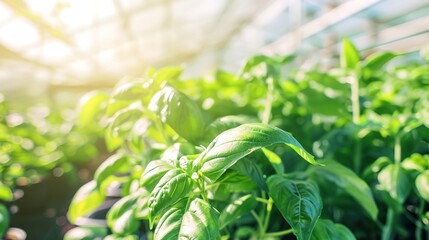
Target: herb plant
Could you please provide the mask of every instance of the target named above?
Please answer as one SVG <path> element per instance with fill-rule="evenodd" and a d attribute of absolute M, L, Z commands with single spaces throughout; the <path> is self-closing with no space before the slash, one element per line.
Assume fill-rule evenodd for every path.
<path fill-rule="evenodd" d="M 290 124 L 277 110 L 283 106 L 282 102 L 291 96 L 287 91 L 298 91 L 296 84 L 283 80 L 282 67 L 293 58 L 257 56 L 250 59 L 238 75 L 218 71 L 215 81 L 201 79 L 179 80 L 181 70 L 177 68 L 167 68 L 157 71 L 149 70 L 144 77 L 121 82 L 109 96 L 101 92 L 94 92 L 84 97 L 80 110 L 82 116 L 91 116 L 93 120 L 88 122 L 98 122 L 105 127 L 105 138 L 108 149 L 117 152 L 99 166 L 94 176 L 94 180 L 86 184 L 76 194 L 69 208 L 69 220 L 73 222 L 94 210 L 105 198 L 105 189 L 111 182 L 121 182 L 123 186 L 123 197 L 111 208 L 106 217 L 110 232 L 109 239 L 136 239 L 140 228 L 149 238 L 163 239 L 193 238 L 198 239 L 276 239 L 294 235 L 299 239 L 356 239 L 347 226 L 334 222 L 329 210 L 325 214 L 323 189 L 333 184 L 357 202 L 367 221 L 377 221 L 378 209 L 369 186 L 354 172 L 337 161 L 331 160 L 316 161 L 290 133 L 283 130 Z M 296 112 L 291 107 L 282 112 L 290 112 L 291 119 L 303 119 L 306 110 Z M 94 228 L 80 227 L 80 232 L 92 235 Z M 308 164 L 300 164 L 299 158 L 304 159 Z M 344 84 L 332 82 L 343 89 Z M 105 230 L 101 236 L 109 234 Z"/>

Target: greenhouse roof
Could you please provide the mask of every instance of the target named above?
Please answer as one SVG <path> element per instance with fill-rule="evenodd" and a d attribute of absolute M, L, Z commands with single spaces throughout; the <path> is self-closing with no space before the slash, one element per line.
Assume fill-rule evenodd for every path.
<path fill-rule="evenodd" d="M 427 42 L 429 27 L 429 2 L 424 0 L 401 1 L 397 0 L 352 0 L 348 1 L 332 0 L 186 0 L 143 0 L 103 0 L 80 1 L 58 0 L 30 1 L 26 0 L 0 0 L 0 93 L 28 86 L 41 86 L 43 92 L 47 86 L 83 86 L 89 88 L 112 84 L 126 74 L 139 74 L 149 66 L 182 65 L 186 67 L 188 75 L 199 75 L 205 71 L 221 67 L 233 71 L 237 70 L 242 60 L 257 52 L 289 54 L 299 51 L 303 57 L 317 50 L 322 54 L 336 50 L 336 44 L 341 37 L 348 36 L 362 49 L 378 48 L 385 50 L 413 51 Z M 405 45 L 400 42 L 405 40 L 414 43 Z"/>

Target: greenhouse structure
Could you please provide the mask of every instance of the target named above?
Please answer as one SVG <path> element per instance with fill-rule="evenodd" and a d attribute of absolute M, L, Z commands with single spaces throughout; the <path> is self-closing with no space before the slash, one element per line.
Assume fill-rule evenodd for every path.
<path fill-rule="evenodd" d="M 80 0 L 0 0 L 0 240 L 161 240 L 190 239 L 205 240 L 290 240 L 429 240 L 429 0 L 421 0 Z"/>

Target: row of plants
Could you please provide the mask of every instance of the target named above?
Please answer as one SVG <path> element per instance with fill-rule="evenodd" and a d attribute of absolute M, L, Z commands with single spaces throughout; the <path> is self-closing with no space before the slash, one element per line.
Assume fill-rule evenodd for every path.
<path fill-rule="evenodd" d="M 428 231 L 428 170 L 429 162 L 428 133 L 429 69 L 427 64 L 408 64 L 385 71 L 384 65 L 400 55 L 392 53 L 375 53 L 362 60 L 352 43 L 344 40 L 340 67 L 326 71 L 311 70 L 283 73 L 284 66 L 292 61 L 292 57 L 276 57 L 256 56 L 248 60 L 240 73 L 236 75 L 220 71 L 212 78 L 180 79 L 181 68 L 168 68 L 148 71 L 144 77 L 124 80 L 110 93 L 94 92 L 86 96 L 81 105 L 81 116 L 89 123 L 99 122 L 105 129 L 105 139 L 109 150 L 116 153 L 98 168 L 93 179 L 76 193 L 69 210 L 69 217 L 72 222 L 89 213 L 104 201 L 107 186 L 113 182 L 122 183 L 122 198 L 113 205 L 105 217 L 109 229 L 101 227 L 79 227 L 68 233 L 68 239 L 103 237 L 110 239 L 136 239 L 142 235 L 156 239 L 175 239 L 181 237 L 201 239 L 271 239 L 284 238 L 293 234 L 299 239 L 365 239 L 422 238 L 424 231 Z M 304 149 L 311 150 L 317 161 Z"/>
<path fill-rule="evenodd" d="M 181 238 L 210 239 L 422 239 L 429 234 L 429 169 L 429 65 L 423 61 L 385 68 L 391 60 L 402 58 L 398 53 L 378 52 L 363 58 L 349 40 L 343 40 L 340 66 L 324 71 L 320 69 L 285 71 L 287 65 L 293 61 L 293 57 L 270 57 L 258 55 L 249 59 L 238 74 L 219 71 L 211 77 L 188 79 L 179 78 L 183 69 L 172 67 L 158 70 L 150 69 L 143 76 L 125 78 L 109 94 L 99 91 L 90 93 L 81 100 L 79 123 L 84 127 L 103 128 L 106 145 L 112 156 L 102 163 L 94 174 L 94 179 L 83 186 L 75 195 L 69 208 L 69 220 L 81 226 L 69 231 L 65 239 L 176 239 Z M 106 224 L 80 224 L 79 220 L 90 215 L 106 202 L 108 189 L 113 184 L 120 187 L 121 194 L 103 217 Z"/>
<path fill-rule="evenodd" d="M 79 184 L 78 169 L 85 166 L 93 158 L 99 154 L 96 131 L 77 127 L 72 116 L 74 111 L 55 111 L 46 107 L 36 106 L 23 111 L 15 111 L 0 93 L 0 236 L 4 235 L 8 229 L 11 222 L 11 216 L 32 216 L 38 214 L 43 215 L 43 211 L 47 209 L 50 202 L 63 202 L 67 205 L 74 190 Z"/>

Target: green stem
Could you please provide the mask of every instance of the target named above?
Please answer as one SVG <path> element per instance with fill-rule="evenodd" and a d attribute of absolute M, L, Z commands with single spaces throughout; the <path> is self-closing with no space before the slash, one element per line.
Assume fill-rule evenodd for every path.
<path fill-rule="evenodd" d="M 383 229 L 382 240 L 389 240 L 393 238 L 394 236 L 393 226 L 395 225 L 396 215 L 393 209 L 389 207 L 388 210 L 386 223 Z M 395 164 L 399 165 L 401 161 L 401 142 L 400 144 L 401 139 L 401 135 L 397 135 L 395 138 L 394 149 L 394 160 Z"/>
<path fill-rule="evenodd" d="M 401 160 L 401 136 L 399 135 L 395 137 L 394 152 L 394 160 L 395 164 L 400 164 Z"/>
<path fill-rule="evenodd" d="M 209 201 L 205 191 L 204 180 L 201 180 L 197 182 L 198 188 L 200 189 L 202 198 L 204 198 L 202 199 L 208 203 L 209 203 Z"/>
<path fill-rule="evenodd" d="M 251 212 L 251 213 L 256 220 L 259 228 L 260 230 L 260 236 L 262 232 L 261 232 L 263 228 L 263 225 L 261 220 L 257 214 L 253 209 Z"/>
<path fill-rule="evenodd" d="M 393 227 L 395 223 L 395 214 L 393 209 L 391 208 L 389 208 L 387 214 L 387 220 L 386 224 L 383 229 L 382 236 L 382 240 L 391 240 L 393 237 Z"/>
<path fill-rule="evenodd" d="M 293 229 L 288 229 L 286 230 L 281 231 L 277 232 L 274 232 L 265 234 L 266 239 L 267 238 L 272 237 L 276 237 L 283 236 L 288 234 L 293 233 Z"/>
<path fill-rule="evenodd" d="M 357 74 L 354 74 L 350 77 L 352 78 L 351 85 L 351 90 L 352 110 L 352 117 L 353 123 L 358 124 L 359 124 L 360 112 L 359 93 L 359 79 L 357 76 Z"/>
<path fill-rule="evenodd" d="M 266 209 L 267 209 L 264 221 L 263 229 L 264 235 L 265 237 L 265 234 L 268 228 L 271 212 L 272 211 L 273 201 L 271 198 L 269 198 L 267 204 Z M 262 235 L 261 237 L 263 237 Z"/>
<path fill-rule="evenodd" d="M 268 124 L 271 116 L 272 102 L 273 104 L 274 94 L 274 84 L 272 76 L 266 79 L 267 87 L 267 94 L 265 103 L 264 110 L 262 118 L 262 123 L 267 124 Z"/>
<path fill-rule="evenodd" d="M 360 123 L 360 113 L 359 92 L 359 79 L 356 73 L 351 76 L 351 90 L 352 112 L 352 120 L 354 124 L 358 126 Z M 354 147 L 353 166 L 356 173 L 359 174 L 361 166 L 361 160 L 362 144 L 360 139 L 357 135 L 356 138 L 356 142 Z"/>
<path fill-rule="evenodd" d="M 415 234 L 416 240 L 422 240 L 422 223 L 421 221 L 425 206 L 425 200 L 421 199 L 420 198 L 420 203 L 418 211 L 419 218 L 416 223 L 416 229 Z"/>

